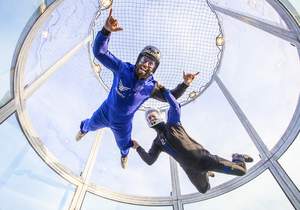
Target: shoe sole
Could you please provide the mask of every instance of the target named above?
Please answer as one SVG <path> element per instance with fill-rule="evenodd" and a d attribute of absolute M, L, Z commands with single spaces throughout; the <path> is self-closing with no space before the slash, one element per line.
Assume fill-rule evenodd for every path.
<path fill-rule="evenodd" d="M 253 158 L 248 155 L 243 155 L 243 156 L 245 160 L 245 162 L 253 162 Z"/>

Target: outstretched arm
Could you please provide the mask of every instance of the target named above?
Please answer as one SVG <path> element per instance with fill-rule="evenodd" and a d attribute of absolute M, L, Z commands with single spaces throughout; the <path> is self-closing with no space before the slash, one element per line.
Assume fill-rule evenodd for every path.
<path fill-rule="evenodd" d="M 112 16 L 112 9 L 111 9 L 108 17 L 104 26 L 101 31 L 99 31 L 95 39 L 93 47 L 93 52 L 95 57 L 106 67 L 114 72 L 116 72 L 119 70 L 120 66 L 122 63 L 122 61 L 114 56 L 108 49 L 108 45 L 110 37 L 111 32 L 119 31 L 123 29 L 119 26 L 119 25 L 118 21 Z"/>
<path fill-rule="evenodd" d="M 170 91 L 166 89 L 163 91 L 163 95 L 168 103 L 169 103 L 170 107 L 168 111 L 168 116 L 167 123 L 172 124 L 176 124 L 180 122 L 180 114 L 181 110 L 180 105 L 174 97 L 170 92 Z"/>
<path fill-rule="evenodd" d="M 172 95 L 177 99 L 177 98 L 181 97 L 186 90 L 192 82 L 196 76 L 197 76 L 199 72 L 195 73 L 196 74 L 188 73 L 186 75 L 184 71 L 183 74 L 183 80 L 185 81 L 177 85 L 177 87 L 171 90 Z M 155 87 L 151 96 L 151 97 L 163 102 L 167 102 L 164 97 L 161 91 L 160 90 L 163 86 L 157 83 L 156 83 Z"/>
<path fill-rule="evenodd" d="M 141 158 L 145 162 L 149 165 L 152 165 L 157 159 L 161 151 L 161 150 L 160 146 L 155 143 L 155 139 L 153 142 L 151 147 L 149 151 L 147 153 L 135 140 L 131 140 L 133 141 L 133 146 L 136 150 Z"/>

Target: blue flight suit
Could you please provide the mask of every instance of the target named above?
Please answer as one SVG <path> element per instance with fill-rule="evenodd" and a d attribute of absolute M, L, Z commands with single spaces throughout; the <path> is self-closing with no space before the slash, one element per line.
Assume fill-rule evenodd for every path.
<path fill-rule="evenodd" d="M 80 126 L 81 132 L 85 133 L 96 130 L 101 128 L 108 127 L 112 130 L 117 144 L 121 152 L 122 157 L 127 156 L 130 148 L 132 145 L 131 136 L 132 126 L 132 122 L 134 114 L 138 109 L 148 98 L 152 97 L 161 101 L 165 101 L 160 91 L 157 91 L 158 86 L 152 75 L 145 79 L 138 79 L 135 73 L 135 65 L 122 61 L 114 56 L 108 49 L 108 45 L 110 37 L 110 32 L 109 32 L 103 28 L 96 36 L 93 48 L 94 55 L 102 64 L 113 72 L 113 83 L 107 99 L 102 104 L 94 113 L 91 118 L 82 121 Z M 177 98 L 181 96 L 188 86 L 182 83 L 172 90 L 172 94 Z"/>

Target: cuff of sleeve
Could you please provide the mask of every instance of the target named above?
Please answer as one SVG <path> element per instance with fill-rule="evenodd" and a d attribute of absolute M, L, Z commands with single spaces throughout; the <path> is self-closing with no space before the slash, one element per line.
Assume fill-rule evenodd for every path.
<path fill-rule="evenodd" d="M 105 28 L 104 26 L 101 31 L 102 34 L 106 36 L 108 36 L 112 33 L 106 29 Z"/>
<path fill-rule="evenodd" d="M 136 151 L 138 151 L 143 147 L 140 146 L 139 145 L 136 149 Z"/>

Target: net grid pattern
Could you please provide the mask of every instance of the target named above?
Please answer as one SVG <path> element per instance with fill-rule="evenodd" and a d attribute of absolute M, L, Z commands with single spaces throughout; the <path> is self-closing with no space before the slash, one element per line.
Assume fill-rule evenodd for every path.
<path fill-rule="evenodd" d="M 191 0 L 187 1 L 183 0 L 175 2 L 170 0 L 166 1 L 150 0 L 115 0 L 113 3 L 113 16 L 117 19 L 124 30 L 120 32 L 116 32 L 112 33 L 109 45 L 109 50 L 117 57 L 123 61 L 135 64 L 139 53 L 147 45 L 153 45 L 159 48 L 161 52 L 161 60 L 160 65 L 154 75 L 154 79 L 167 88 L 172 89 L 183 81 L 183 70 L 187 73 L 194 73 L 199 72 L 199 74 L 184 94 L 184 95 L 177 100 L 183 105 L 196 98 L 205 88 L 210 82 L 220 62 L 222 47 L 216 46 L 216 38 L 222 34 L 221 27 L 216 15 L 211 9 L 207 0 Z M 96 60 L 91 52 L 90 54 L 92 64 L 102 85 L 109 92 L 113 79 L 113 73 Z M 108 15 L 108 10 L 103 10 L 94 20 L 93 26 L 91 30 L 95 38 L 97 32 L 101 29 Z M 149 99 L 139 109 L 144 110 L 149 107 L 154 107 L 163 110 L 169 106 L 165 103 L 153 99 Z M 90 52 L 92 51 L 92 43 L 90 47 Z"/>

